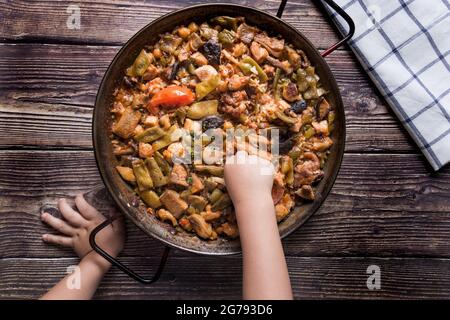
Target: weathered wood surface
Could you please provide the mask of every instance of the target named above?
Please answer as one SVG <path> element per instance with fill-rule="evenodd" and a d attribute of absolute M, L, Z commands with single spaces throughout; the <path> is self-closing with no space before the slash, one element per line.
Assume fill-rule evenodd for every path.
<path fill-rule="evenodd" d="M 171 0 L 135 1 L 124 0 L 118 1 L 111 0 L 95 1 L 82 0 L 74 2 L 53 0 L 39 1 L 14 1 L 0 0 L 0 12 L 6 17 L 0 27 L 0 40 L 22 42 L 81 43 L 123 44 L 135 33 L 153 20 L 172 11 L 196 4 L 220 2 L 216 1 Z M 319 8 L 311 1 L 301 0 L 291 0 L 288 4 L 282 18 L 303 32 L 318 48 L 326 48 L 338 39 L 337 35 Z M 261 0 L 247 1 L 232 0 L 222 2 L 239 4 L 254 7 L 272 14 L 276 14 L 280 1 L 276 0 L 265 1 Z M 69 15 L 66 11 L 69 4 L 79 5 L 81 16 L 81 30 L 69 29 L 66 25 Z"/>
<path fill-rule="evenodd" d="M 114 0 L 90 1 L 14 1 L 0 0 L 0 271 L 0 298 L 37 298 L 64 275 L 67 267 L 78 262 L 71 251 L 43 244 L 39 235 L 50 230 L 39 219 L 39 209 L 45 205 L 54 205 L 59 197 L 71 196 L 101 186 L 93 156 L 91 140 L 91 115 L 97 89 L 104 72 L 121 45 L 138 30 L 154 19 L 172 10 L 205 1 L 182 0 L 144 1 Z M 284 245 L 296 298 L 450 298 L 450 166 L 435 174 L 346 47 L 327 57 L 342 93 L 347 115 L 347 145 L 342 168 L 332 192 L 320 210 L 301 228 L 284 240 Z M 141 286 L 116 269 L 110 270 L 97 293 L 96 298 L 166 298 L 215 299 L 240 298 L 240 256 L 221 258 L 195 256 L 174 250 L 171 254 L 167 267 L 160 281 L 149 287 Z M 283 18 L 301 30 L 319 48 L 325 48 L 339 39 L 320 9 L 310 0 L 289 1 Z M 136 270 L 146 274 L 157 264 L 163 245 L 147 236 L 131 223 L 127 223 L 128 238 L 121 258 Z M 380 265 L 382 274 L 382 290 L 371 291 L 366 288 L 366 269 L 370 264 Z M 68 4 L 78 4 L 81 10 L 81 30 L 71 30 L 66 27 Z M 257 7 L 274 14 L 279 6 L 279 0 L 236 1 L 231 2 Z"/>
<path fill-rule="evenodd" d="M 0 146 L 6 147 L 15 145 L 48 147 L 83 148 L 91 147 L 91 116 L 96 94 L 103 74 L 119 47 L 65 45 L 9 44 L 0 45 L 0 89 L 3 93 L 0 97 Z M 401 127 L 400 123 L 392 114 L 391 110 L 373 89 L 372 85 L 351 54 L 346 51 L 339 51 L 328 58 L 332 69 L 337 79 L 343 97 L 347 119 L 347 151 L 356 152 L 374 151 L 409 152 L 416 150 L 415 145 Z M 10 132 L 14 132 L 14 140 L 10 139 Z"/>
<path fill-rule="evenodd" d="M 445 170 L 437 175 L 430 174 L 424 167 L 424 158 L 413 154 L 395 155 L 365 154 L 347 154 L 335 185 L 323 206 L 306 224 L 284 241 L 287 255 L 296 256 L 356 256 L 361 255 L 384 256 L 417 256 L 450 257 L 450 211 L 450 170 Z M 2 194 L 0 213 L 0 258 L 72 256 L 68 251 L 60 251 L 41 242 L 40 235 L 49 230 L 39 219 L 39 209 L 45 205 L 54 205 L 59 197 L 73 195 L 97 187 L 101 182 L 91 151 L 2 151 L 0 155 L 0 187 Z M 129 236 L 124 255 L 148 256 L 154 254 L 154 249 L 161 247 L 160 243 L 148 238 L 134 226 L 128 225 Z"/>
<path fill-rule="evenodd" d="M 297 299 L 342 298 L 364 299 L 389 298 L 401 298 L 405 299 L 420 298 L 441 298 L 450 295 L 450 259 L 396 258 L 328 257 L 287 257 L 287 263 L 290 271 L 294 294 Z M 106 276 L 96 294 L 95 298 L 113 299 L 143 299 L 241 299 L 241 256 L 236 256 L 223 258 L 194 256 L 186 257 L 171 256 L 160 280 L 151 286 L 146 286 L 138 284 L 116 269 L 112 269 Z M 34 298 L 46 292 L 49 288 L 66 274 L 67 267 L 77 263 L 77 259 L 13 259 L 0 260 L 1 279 L 0 284 L 0 292 L 3 298 Z M 123 258 L 124 263 L 144 274 L 150 274 L 159 262 L 157 258 L 130 258 Z M 368 290 L 366 284 L 367 276 L 366 271 L 369 265 L 378 265 L 381 271 L 381 290 Z"/>

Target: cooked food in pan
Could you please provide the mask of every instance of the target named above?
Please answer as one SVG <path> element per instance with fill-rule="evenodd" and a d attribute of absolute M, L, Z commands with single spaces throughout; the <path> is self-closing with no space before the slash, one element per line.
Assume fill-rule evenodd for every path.
<path fill-rule="evenodd" d="M 335 113 L 326 99 L 326 89 L 322 87 L 314 68 L 301 48 L 295 48 L 280 37 L 274 36 L 246 23 L 242 17 L 219 16 L 200 24 L 193 22 L 161 35 L 159 41 L 144 47 L 126 70 L 122 83 L 114 92 L 115 100 L 111 107 L 112 125 L 111 143 L 119 164 L 116 168 L 121 177 L 133 188 L 148 208 L 149 213 L 170 224 L 177 229 L 194 233 L 203 240 L 213 240 L 220 236 L 234 238 L 239 235 L 231 201 L 227 193 L 223 175 L 224 158 L 228 151 L 245 150 L 271 160 L 277 164 L 272 194 L 278 221 L 284 219 L 295 206 L 315 198 L 314 186 L 323 176 L 322 170 L 333 142 L 331 138 Z M 226 139 L 228 132 L 240 132 L 238 143 L 235 135 L 231 143 Z M 251 141 L 256 135 L 258 146 Z"/>

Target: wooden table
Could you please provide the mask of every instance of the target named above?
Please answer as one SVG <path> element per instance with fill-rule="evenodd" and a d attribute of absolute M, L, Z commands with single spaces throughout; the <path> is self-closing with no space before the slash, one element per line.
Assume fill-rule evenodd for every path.
<path fill-rule="evenodd" d="M 128 0 L 76 1 L 81 10 L 81 30 L 67 28 L 69 1 L 0 1 L 0 293 L 0 298 L 37 298 L 65 275 L 68 266 L 78 262 L 72 251 L 45 245 L 40 239 L 41 234 L 50 230 L 39 221 L 39 209 L 44 205 L 54 205 L 59 198 L 87 191 L 101 184 L 94 159 L 91 141 L 91 116 L 98 85 L 109 63 L 122 44 L 147 23 L 163 14 L 201 1 L 166 0 L 133 2 Z M 342 168 L 330 195 L 320 210 L 302 227 L 283 241 L 296 298 L 450 298 L 450 167 L 434 173 L 422 155 L 365 74 L 348 48 L 343 48 L 327 58 L 336 77 L 344 99 L 347 121 L 347 144 Z M 231 299 L 241 297 L 241 256 L 220 258 L 199 256 L 173 251 L 160 281 L 151 286 L 142 286 L 114 268 L 107 275 L 96 294 L 96 298 Z M 337 34 L 319 8 L 309 0 L 289 1 L 283 18 L 298 28 L 319 48 L 323 49 L 337 40 Z M 159 242 L 146 236 L 129 222 L 127 226 L 128 238 L 121 260 L 144 274 L 157 264 L 163 247 Z M 366 286 L 368 265 L 378 265 L 381 269 L 381 290 L 369 290 Z M 275 14 L 279 1 L 230 1 L 250 5 Z"/>

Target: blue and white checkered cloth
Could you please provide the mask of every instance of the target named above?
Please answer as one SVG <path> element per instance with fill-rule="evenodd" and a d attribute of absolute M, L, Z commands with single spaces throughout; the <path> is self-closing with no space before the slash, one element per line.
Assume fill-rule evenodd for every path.
<path fill-rule="evenodd" d="M 354 20 L 356 27 L 355 34 L 349 44 L 364 68 L 422 151 L 434 169 L 437 170 L 450 161 L 450 68 L 449 63 L 450 41 L 450 3 L 446 0 L 335 0 Z M 335 23 L 342 32 L 347 31 L 347 24 L 331 8 L 327 7 Z"/>

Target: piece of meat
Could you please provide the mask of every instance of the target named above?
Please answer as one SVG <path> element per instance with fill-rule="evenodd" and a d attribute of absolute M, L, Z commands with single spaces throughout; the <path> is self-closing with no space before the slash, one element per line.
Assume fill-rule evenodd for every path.
<path fill-rule="evenodd" d="M 139 157 L 144 158 L 149 158 L 153 156 L 154 151 L 151 145 L 152 144 L 140 142 L 139 145 L 138 150 L 139 148 Z"/>
<path fill-rule="evenodd" d="M 254 27 L 248 25 L 244 23 L 242 23 L 237 29 L 237 35 L 240 40 L 246 44 L 250 44 L 258 30 Z"/>
<path fill-rule="evenodd" d="M 187 172 L 183 165 L 179 164 L 174 164 L 174 165 L 171 171 L 169 178 L 170 183 L 186 187 L 190 186 L 189 185 L 186 180 L 187 178 Z"/>
<path fill-rule="evenodd" d="M 217 231 L 224 234 L 233 239 L 238 237 L 239 235 L 239 230 L 237 224 L 233 223 L 225 222 L 227 223 L 223 223 L 219 228 L 218 226 Z"/>
<path fill-rule="evenodd" d="M 150 64 L 146 70 L 142 77 L 144 79 L 142 80 L 148 81 L 152 80 L 158 76 L 159 74 L 159 69 L 155 66 L 152 64 Z"/>
<path fill-rule="evenodd" d="M 174 227 L 177 226 L 177 221 L 175 217 L 168 211 L 164 209 L 159 209 L 156 214 L 162 221 L 170 221 Z"/>
<path fill-rule="evenodd" d="M 283 197 L 281 201 L 275 206 L 275 210 L 277 221 L 279 222 L 285 218 L 288 215 L 295 203 L 291 197 L 287 192 Z"/>
<path fill-rule="evenodd" d="M 205 221 L 205 219 L 199 214 L 193 214 L 188 217 L 188 219 L 192 227 L 198 236 L 204 239 L 213 239 L 217 236 L 213 230 L 211 224 Z"/>
<path fill-rule="evenodd" d="M 269 63 L 276 67 L 281 69 L 288 75 L 290 75 L 293 71 L 293 69 L 291 65 L 288 60 L 282 61 L 281 61 L 277 59 L 270 56 L 269 55 L 266 59 Z"/>
<path fill-rule="evenodd" d="M 317 122 L 315 121 L 311 123 L 316 132 L 316 133 L 320 133 L 325 136 L 328 136 L 329 134 L 329 129 L 327 120 L 322 120 L 324 121 Z"/>
<path fill-rule="evenodd" d="M 117 122 L 113 125 L 112 130 L 115 134 L 125 139 L 130 138 L 139 122 L 141 118 L 141 112 L 134 110 L 130 107 L 127 107 L 124 111 Z"/>
<path fill-rule="evenodd" d="M 239 57 L 246 53 L 247 53 L 248 49 L 246 45 L 243 43 L 239 43 L 234 45 L 232 51 L 232 55 L 235 57 Z"/>
<path fill-rule="evenodd" d="M 221 211 L 212 211 L 211 209 L 211 205 L 207 205 L 205 209 L 207 211 L 204 211 L 200 213 L 205 220 L 207 222 L 219 219 L 221 216 Z"/>
<path fill-rule="evenodd" d="M 314 137 L 311 139 L 312 143 L 312 150 L 315 151 L 322 152 L 327 150 L 332 146 L 333 142 L 331 138 L 329 137 Z"/>
<path fill-rule="evenodd" d="M 296 83 L 290 82 L 285 86 L 283 88 L 282 95 L 284 99 L 290 102 L 293 102 L 299 99 L 299 95 Z"/>
<path fill-rule="evenodd" d="M 204 189 L 204 185 L 202 181 L 195 173 L 191 173 L 192 183 L 191 189 L 191 193 L 194 194 Z"/>
<path fill-rule="evenodd" d="M 199 52 L 196 52 L 191 55 L 191 59 L 193 60 L 196 65 L 200 65 L 200 66 L 209 64 L 208 63 L 208 60 L 206 58 L 203 54 Z"/>
<path fill-rule="evenodd" d="M 279 57 L 282 55 L 284 47 L 284 39 L 279 39 L 271 37 L 269 37 L 265 34 L 264 33 L 260 33 L 256 35 L 255 34 L 254 41 L 255 41 L 259 43 L 267 49 L 271 55 L 275 57 Z"/>
<path fill-rule="evenodd" d="M 179 194 L 172 190 L 168 189 L 160 196 L 160 200 L 163 205 L 170 211 L 175 218 L 179 218 L 188 207 L 187 203 L 183 200 L 181 199 Z"/>
<path fill-rule="evenodd" d="M 250 78 L 247 76 L 239 76 L 235 74 L 228 80 L 228 88 L 230 91 L 234 91 L 239 90 L 245 87 L 249 82 Z"/>
<path fill-rule="evenodd" d="M 272 189 L 272 199 L 275 206 L 282 198 L 284 194 L 285 190 L 285 188 L 277 184 L 273 184 Z"/>
<path fill-rule="evenodd" d="M 311 186 L 309 185 L 304 185 L 294 193 L 304 199 L 310 200 L 314 200 L 315 199 L 315 195 L 313 190 Z"/>
<path fill-rule="evenodd" d="M 325 119 L 326 116 L 328 116 L 330 110 L 330 106 L 328 102 L 325 98 L 321 97 L 316 106 L 316 112 L 318 120 L 322 120 Z"/>
<path fill-rule="evenodd" d="M 210 65 L 203 65 L 195 70 L 195 72 L 196 76 L 201 80 L 199 81 L 204 81 L 211 77 L 212 76 L 214 76 L 218 74 L 217 70 L 212 66 Z"/>
<path fill-rule="evenodd" d="M 240 91 L 236 91 L 232 93 L 227 93 L 222 95 L 221 98 L 221 102 L 226 105 L 229 105 L 233 107 L 237 107 L 240 103 L 248 98 L 246 91 L 242 90 Z"/>
<path fill-rule="evenodd" d="M 320 162 L 318 158 L 314 153 L 310 152 L 306 152 L 303 157 L 303 162 L 297 165 L 294 170 L 295 171 L 294 176 L 294 186 L 297 187 L 304 185 L 309 185 L 322 177 L 323 177 L 323 172 L 320 168 Z"/>
<path fill-rule="evenodd" d="M 256 62 L 257 62 L 260 64 L 266 59 L 269 54 L 267 50 L 265 48 L 261 47 L 261 45 L 255 41 L 251 42 L 250 51 Z"/>

